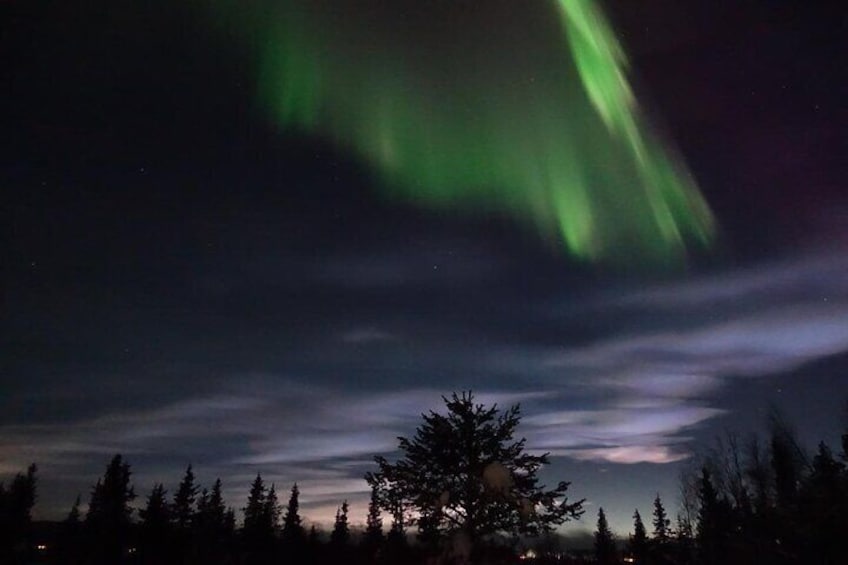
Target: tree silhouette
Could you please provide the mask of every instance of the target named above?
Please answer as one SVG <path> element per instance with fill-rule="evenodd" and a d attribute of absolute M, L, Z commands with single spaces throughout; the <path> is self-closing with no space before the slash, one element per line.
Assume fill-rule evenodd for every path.
<path fill-rule="evenodd" d="M 263 529 L 264 505 L 266 496 L 266 492 L 263 481 L 260 474 L 257 475 L 251 486 L 248 497 L 247 505 L 244 509 L 244 531 L 246 538 Z"/>
<path fill-rule="evenodd" d="M 670 522 L 659 494 L 657 493 L 653 502 L 653 514 L 652 518 L 653 532 L 653 538 L 648 545 L 649 550 L 650 560 L 657 563 L 664 563 L 670 561 L 671 544 L 672 532 Z"/>
<path fill-rule="evenodd" d="M 768 513 L 772 506 L 772 474 L 771 467 L 768 461 L 768 455 L 758 438 L 754 437 L 748 445 L 748 455 L 744 471 L 751 489 L 753 499 L 752 504 L 754 513 L 762 516 Z"/>
<path fill-rule="evenodd" d="M 268 490 L 263 506 L 263 527 L 265 527 L 272 537 L 279 529 L 279 523 L 282 510 L 276 494 L 275 486 L 272 482 L 271 486 Z"/>
<path fill-rule="evenodd" d="M 423 513 L 417 517 L 418 530 L 417 539 L 421 545 L 431 550 L 437 549 L 442 539 L 442 534 L 440 530 L 441 514 L 440 510 L 436 510 L 428 513 Z"/>
<path fill-rule="evenodd" d="M 98 480 L 92 492 L 85 524 L 88 533 L 96 543 L 91 544 L 92 560 L 96 563 L 120 563 L 127 543 L 131 522 L 132 509 L 130 503 L 137 497 L 130 482 L 131 472 L 129 463 L 125 462 L 120 454 L 116 454 L 110 462 L 103 477 Z"/>
<path fill-rule="evenodd" d="M 731 528 L 731 514 L 727 500 L 719 497 L 713 482 L 709 469 L 705 466 L 702 470 L 699 488 L 700 507 L 698 516 L 697 539 L 700 562 L 706 565 L 722 563 L 727 555 L 728 534 Z"/>
<path fill-rule="evenodd" d="M 148 497 L 146 507 L 140 511 L 142 554 L 145 559 L 151 562 L 159 562 L 168 554 L 171 531 L 171 512 L 166 497 L 166 491 L 162 483 L 156 483 Z"/>
<path fill-rule="evenodd" d="M 282 537 L 284 543 L 291 545 L 301 545 L 305 539 L 305 533 L 299 513 L 299 489 L 296 482 L 292 487 L 285 515 L 283 520 Z"/>
<path fill-rule="evenodd" d="M 751 489 L 746 476 L 746 466 L 744 462 L 738 434 L 728 431 L 722 436 L 717 437 L 713 451 L 714 458 L 713 465 L 716 472 L 716 482 L 720 482 L 724 493 L 735 508 L 748 519 L 753 510 L 751 495 Z"/>
<path fill-rule="evenodd" d="M 775 541 L 773 550 L 787 560 L 797 560 L 805 549 L 801 540 L 802 529 L 797 522 L 799 507 L 799 489 L 803 482 L 805 473 L 808 468 L 808 461 L 793 429 L 774 408 L 769 416 L 769 437 L 771 473 L 774 496 L 774 504 L 767 512 L 768 520 L 763 529 L 765 534 Z"/>
<path fill-rule="evenodd" d="M 291 489 L 290 494 L 283 521 L 281 533 L 281 538 L 283 550 L 289 561 L 296 562 L 304 562 L 307 548 L 307 538 L 306 534 L 299 511 L 299 499 L 300 491 L 296 482 Z"/>
<path fill-rule="evenodd" d="M 226 509 L 222 493 L 222 484 L 219 477 L 213 485 L 211 492 L 206 496 L 201 497 L 202 505 L 199 501 L 197 512 L 195 519 L 198 523 L 199 530 L 207 535 L 219 537 L 226 531 Z"/>
<path fill-rule="evenodd" d="M 366 526 L 362 543 L 363 546 L 368 553 L 372 554 L 380 547 L 383 542 L 383 527 L 380 507 L 377 490 L 372 488 L 371 493 L 366 520 Z"/>
<path fill-rule="evenodd" d="M 603 508 L 599 508 L 596 530 L 594 536 L 594 544 L 596 560 L 602 565 L 610 565 L 617 562 L 616 550 L 614 537 L 609 527 Z"/>
<path fill-rule="evenodd" d="M 62 524 L 60 537 L 58 541 L 58 546 L 57 555 L 60 555 L 65 562 L 71 564 L 76 564 L 81 562 L 83 557 L 82 552 L 83 547 L 82 538 L 82 517 L 80 509 L 81 497 L 78 493 L 71 508 Z"/>
<path fill-rule="evenodd" d="M 256 478 L 252 483 L 248 498 L 247 505 L 244 509 L 244 526 L 242 530 L 245 547 L 248 554 L 248 561 L 254 563 L 266 563 L 271 561 L 275 537 L 275 532 L 279 517 L 280 510 L 273 485 L 267 490 L 259 473 Z"/>
<path fill-rule="evenodd" d="M 228 525 L 228 513 L 222 495 L 222 485 L 220 479 L 216 479 L 210 491 L 203 489 L 197 499 L 196 511 L 192 519 L 192 546 L 190 556 L 194 562 L 203 563 L 217 563 L 224 562 L 228 549 L 227 545 L 233 532 L 233 527 Z"/>
<path fill-rule="evenodd" d="M 236 526 L 235 509 L 230 507 L 226 510 L 224 518 L 224 531 L 225 535 L 231 535 L 235 532 Z"/>
<path fill-rule="evenodd" d="M 717 448 L 711 449 L 703 460 L 700 477 L 689 476 L 682 482 L 698 494 L 696 504 L 688 507 L 673 547 L 675 560 L 682 561 L 689 554 L 690 508 L 697 508 L 697 554 L 701 563 L 734 563 L 765 562 L 785 564 L 803 562 L 830 563 L 844 560 L 836 543 L 848 529 L 848 474 L 826 444 L 821 443 L 815 456 L 809 461 L 790 426 L 773 409 L 769 417 L 769 436 L 764 443 L 754 435 L 745 450 L 739 448 L 738 436 L 731 432 L 719 439 Z"/>
<path fill-rule="evenodd" d="M 842 434 L 841 439 L 841 443 L 842 451 L 840 455 L 843 460 L 844 461 L 848 462 L 848 429 L 846 432 Z M 846 402 L 845 407 L 845 415 L 848 416 L 848 402 Z"/>
<path fill-rule="evenodd" d="M 181 532 L 185 532 L 190 527 L 195 510 L 195 503 L 199 488 L 195 483 L 195 478 L 191 464 L 189 464 L 174 496 L 172 516 L 176 526 Z"/>
<path fill-rule="evenodd" d="M 832 452 L 825 443 L 821 442 L 813 459 L 810 473 L 802 487 L 799 499 L 799 515 L 801 530 L 806 540 L 806 556 L 810 562 L 823 563 L 838 563 L 844 559 L 842 546 L 848 527 L 848 476 L 844 465 L 833 457 Z"/>
<path fill-rule="evenodd" d="M 139 512 L 142 522 L 142 526 L 146 529 L 165 531 L 170 522 L 171 516 L 171 511 L 166 499 L 167 492 L 162 483 L 157 483 L 153 488 L 147 500 L 146 507 Z"/>
<path fill-rule="evenodd" d="M 392 519 L 389 529 L 386 535 L 385 547 L 385 557 L 387 563 L 391 563 L 402 562 L 406 558 L 409 548 L 406 536 L 406 529 L 405 514 L 403 508 L 403 504 L 396 492 L 388 491 L 385 501 Z M 374 489 L 372 489 L 372 496 L 375 495 Z"/>
<path fill-rule="evenodd" d="M 774 410 L 770 416 L 770 430 L 771 464 L 773 472 L 777 506 L 788 510 L 796 501 L 797 489 L 800 484 L 803 469 L 806 465 L 806 458 L 798 442 L 794 431 L 784 419 Z"/>
<path fill-rule="evenodd" d="M 241 538 L 235 536 L 235 512 L 224 503 L 220 478 L 208 489 L 198 491 L 190 465 L 171 506 L 162 482 L 155 484 L 139 514 L 139 523 L 132 524 L 133 489 L 129 464 L 116 454 L 92 490 L 88 511 L 81 524 L 79 495 L 63 523 L 37 525 L 39 538 L 53 539 L 48 552 L 36 551 L 28 537 L 36 489 L 35 466 L 0 488 L 0 564 L 33 562 L 78 565 L 132 564 L 171 565 L 181 563 L 269 565 L 280 561 L 313 565 L 344 562 L 384 564 L 432 562 L 433 553 L 424 549 L 429 542 L 438 542 L 438 563 L 500 562 L 506 555 L 491 547 L 476 545 L 463 527 L 451 527 L 450 516 L 464 518 L 465 506 L 452 506 L 468 484 L 476 491 L 478 525 L 504 504 L 511 510 L 520 489 L 520 465 L 494 456 L 522 443 L 511 439 L 518 418 L 517 407 L 504 413 L 472 403 L 470 393 L 448 400 L 448 416 L 429 413 L 413 440 L 400 439 L 405 456 L 395 465 L 384 464 L 377 473 L 368 476 L 372 488 L 361 546 L 352 548 L 347 500 L 339 506 L 329 544 L 322 543 L 313 525 L 307 541 L 299 511 L 299 487 L 293 483 L 279 540 L 276 535 L 281 512 L 274 485 L 266 488 L 259 473 L 250 488 Z M 779 564 L 812 563 L 834 565 L 844 562 L 844 536 L 848 529 L 848 467 L 823 441 L 809 462 L 787 426 L 772 426 L 768 442 L 751 441 L 749 451 L 738 450 L 734 434 L 723 449 L 711 449 L 702 461 L 699 477 L 692 470 L 682 474 L 682 507 L 673 530 L 659 494 L 653 500 L 653 539 L 649 538 L 639 511 L 635 510 L 628 549 L 635 562 L 656 565 L 734 565 L 758 562 Z M 600 508 L 594 537 L 597 563 L 617 563 L 616 541 Z M 194 511 L 182 519 L 189 543 L 180 546 L 175 515 L 176 502 Z M 448 456 L 459 461 L 458 469 L 481 469 L 480 475 L 444 477 Z M 438 500 L 422 511 L 415 503 L 420 492 L 436 493 L 442 487 Z M 404 527 L 411 522 L 418 525 L 421 543 L 407 546 Z M 520 507 L 516 512 L 521 519 L 531 519 L 533 508 Z M 382 510 L 392 517 L 384 542 Z M 507 528 L 482 530 L 496 534 L 511 533 Z M 518 449 L 518 461 L 529 461 Z M 411 479 L 423 480 L 422 490 Z"/>
<path fill-rule="evenodd" d="M 23 559 L 28 549 L 27 544 L 27 536 L 31 521 L 31 512 L 36 500 L 36 465 L 32 464 L 28 468 L 25 474 L 17 473 L 7 490 L 0 482 L 0 562 L 14 563 L 17 559 Z"/>
<path fill-rule="evenodd" d="M 171 510 L 171 517 L 174 527 L 174 550 L 179 563 L 186 563 L 192 559 L 193 524 L 196 512 L 196 504 L 198 497 L 199 487 L 196 483 L 192 465 L 189 463 L 174 495 Z"/>
<path fill-rule="evenodd" d="M 634 522 L 634 529 L 633 533 L 630 537 L 629 544 L 629 549 L 636 563 L 644 563 L 646 559 L 648 551 L 648 542 L 646 530 L 638 510 L 636 509 L 633 516 Z"/>
<path fill-rule="evenodd" d="M 81 522 L 81 511 L 80 513 L 81 496 L 78 494 L 65 520 L 66 525 L 77 527 Z"/>
<path fill-rule="evenodd" d="M 376 490 L 382 507 L 392 514 L 398 527 L 413 522 L 437 530 L 443 539 L 462 531 L 475 546 L 485 536 L 499 533 L 535 535 L 582 514 L 582 501 L 569 504 L 565 495 L 570 483 L 562 482 L 549 491 L 538 482 L 537 471 L 548 462 L 548 455 L 535 456 L 524 453 L 525 439 L 514 440 L 515 431 L 521 417 L 518 405 L 501 412 L 496 406 L 487 407 L 475 403 L 471 392 L 444 398 L 447 414 L 432 412 L 422 415 L 424 422 L 418 428 L 413 438 L 398 438 L 402 457 L 395 463 L 389 463 L 383 456 L 374 457 L 379 471 L 365 475 L 369 485 Z"/>
<path fill-rule="evenodd" d="M 333 529 L 330 538 L 331 544 L 337 547 L 341 547 L 345 546 L 349 543 L 350 535 L 348 520 L 348 512 L 349 508 L 346 499 L 337 510 Z"/>
<path fill-rule="evenodd" d="M 693 560 L 694 538 L 694 534 L 692 522 L 685 514 L 679 513 L 676 516 L 676 528 L 674 532 L 675 550 L 677 557 L 673 562 L 681 564 L 689 563 Z"/>
<path fill-rule="evenodd" d="M 195 510 L 190 519 L 193 529 L 196 530 L 200 527 L 203 517 L 207 513 L 210 495 L 208 488 L 202 487 L 197 495 L 195 503 Z"/>
<path fill-rule="evenodd" d="M 405 541 L 406 531 L 406 520 L 402 501 L 398 493 L 394 491 L 389 491 L 386 497 L 386 501 L 392 520 L 387 537 L 389 539 L 401 539 Z M 373 488 L 372 492 L 377 489 Z"/>
<path fill-rule="evenodd" d="M 308 540 L 307 540 L 310 545 L 314 546 L 320 543 L 320 538 L 319 533 L 317 528 L 313 523 L 310 527 L 308 535 Z"/>
<path fill-rule="evenodd" d="M 663 544 L 667 543 L 670 537 L 670 522 L 659 494 L 657 493 L 653 503 L 653 537 L 659 544 Z"/>

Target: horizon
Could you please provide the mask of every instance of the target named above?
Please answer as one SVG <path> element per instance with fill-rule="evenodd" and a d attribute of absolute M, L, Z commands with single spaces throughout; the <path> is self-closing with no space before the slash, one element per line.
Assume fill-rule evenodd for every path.
<path fill-rule="evenodd" d="M 224 500 L 227 507 L 235 510 L 237 524 L 243 521 L 243 504 L 247 499 L 250 484 L 258 472 L 267 486 L 274 485 L 283 508 L 287 508 L 288 495 L 293 484 L 297 483 L 300 491 L 300 513 L 307 529 L 314 524 L 325 536 L 332 527 L 336 511 L 344 500 L 350 504 L 350 522 L 353 533 L 364 528 L 370 491 L 363 477 L 360 491 L 346 490 L 354 495 L 333 501 L 338 493 L 332 491 L 315 493 L 303 485 L 317 486 L 310 481 L 289 480 L 288 485 L 280 482 L 291 478 L 276 474 L 266 466 L 265 471 L 245 472 L 240 475 L 242 484 L 234 486 L 222 480 Z M 632 532 L 632 512 L 637 509 L 645 520 L 652 514 L 654 496 L 659 495 L 671 519 L 680 511 L 679 477 L 671 493 L 647 491 L 641 494 L 642 505 L 627 510 L 620 504 L 598 504 L 589 493 L 577 491 L 572 481 L 568 494 L 570 501 L 585 497 L 584 514 L 579 520 L 570 520 L 553 530 L 566 539 L 580 539 L 594 532 L 597 509 L 604 507 L 613 533 L 619 541 L 624 541 Z M 143 508 L 153 485 L 160 482 L 164 484 L 168 498 L 173 496 L 186 468 L 174 469 L 167 480 L 142 472 L 141 476 L 151 485 L 147 488 L 142 487 L 137 479 L 137 469 L 132 467 L 133 478 L 131 482 L 135 490 L 136 498 L 130 505 L 134 510 L 134 519 L 138 522 L 138 511 Z M 36 521 L 57 522 L 64 521 L 78 493 L 81 501 L 80 510 L 84 516 L 88 508 L 88 494 L 100 475 L 92 477 L 88 489 L 75 494 L 66 493 L 68 501 L 66 508 L 58 505 L 45 509 L 37 501 L 32 516 Z M 832 436 L 810 441 L 812 436 L 798 439 L 808 458 L 820 440 L 838 452 L 839 424 L 829 428 Z M 699 451 L 681 460 L 680 472 L 697 470 L 698 461 L 710 454 L 720 436 L 715 436 Z M 213 476 L 192 464 L 191 465 L 199 488 L 209 488 L 219 476 Z M 725 429 L 724 433 L 736 433 L 744 442 L 755 436 L 763 438 L 765 426 L 763 421 L 761 428 L 752 430 Z M 562 478 L 551 475 L 550 465 L 541 470 L 540 477 L 551 483 Z M 14 476 L 13 472 L 0 473 L 0 484 L 7 483 Z M 50 477 L 44 477 L 39 467 L 38 488 L 50 482 Z M 845 410 L 833 417 L 835 423 L 846 424 Z M 650 468 L 662 463 L 626 464 L 630 467 L 637 465 Z M 769 409 L 775 409 L 785 416 L 778 405 L 771 405 Z M 395 451 L 375 455 L 396 456 Z M 796 429 L 791 420 L 786 422 L 792 430 Z M 530 446 L 527 452 L 542 453 Z M 132 458 L 124 456 L 125 461 L 132 465 Z M 847 398 L 843 405 L 848 406 Z"/>

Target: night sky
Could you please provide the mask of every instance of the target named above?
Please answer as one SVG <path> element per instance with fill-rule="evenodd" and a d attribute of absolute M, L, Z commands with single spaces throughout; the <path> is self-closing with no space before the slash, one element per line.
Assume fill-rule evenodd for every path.
<path fill-rule="evenodd" d="M 398 435 L 412 434 L 422 411 L 439 408 L 443 394 L 472 388 L 482 402 L 521 403 L 528 448 L 553 455 L 546 480 L 571 480 L 571 496 L 588 499 L 582 527 L 592 528 L 597 507 L 603 505 L 615 530 L 626 533 L 634 507 L 646 515 L 657 491 L 675 515 L 679 473 L 718 433 L 763 431 L 770 406 L 780 407 L 809 448 L 822 438 L 832 444 L 844 428 L 848 388 L 848 190 L 846 12 L 820 1 L 608 0 L 602 4 L 631 63 L 628 78 L 653 133 L 693 177 L 715 224 L 711 244 L 692 240 L 661 261 L 641 237 L 610 236 L 614 248 L 600 255 L 558 238 L 512 208 L 535 205 L 518 184 L 459 203 L 418 199 L 414 167 L 387 176 L 353 131 L 367 116 L 346 121 L 331 111 L 325 129 L 294 127 L 267 109 L 256 30 L 222 6 L 212 9 L 200 2 L 48 2 L 13 0 L 0 3 L 0 75 L 2 79 L 0 178 L 0 480 L 36 461 L 40 478 L 36 518 L 62 518 L 79 492 L 84 499 L 113 453 L 122 452 L 130 462 L 140 502 L 157 480 L 173 491 L 189 461 L 205 486 L 221 476 L 229 504 L 240 509 L 257 471 L 284 493 L 297 480 L 306 520 L 328 521 L 344 498 L 351 500 L 353 522 L 363 522 L 367 487 L 362 477 L 376 454 L 392 454 Z M 358 51 L 340 59 L 358 72 L 336 79 L 333 103 L 341 107 L 352 97 L 387 105 L 374 85 L 432 81 L 454 46 L 488 71 L 462 87 L 482 89 L 521 72 L 528 52 L 542 74 L 569 46 L 544 57 L 532 27 L 557 17 L 556 2 L 468 2 L 403 4 L 369 9 L 379 48 L 425 62 L 400 79 Z M 624 226 L 644 203 L 637 191 L 611 185 L 598 164 L 590 193 L 609 213 L 607 226 Z M 516 131 L 516 146 L 497 145 L 519 168 L 527 159 L 519 145 L 530 130 L 521 109 L 538 118 L 540 102 L 516 97 L 502 115 L 471 133 Z M 409 120 L 421 123 L 468 119 L 475 111 L 451 106 L 449 82 L 426 95 L 428 85 L 406 85 L 429 104 Z M 595 161 L 625 154 L 588 133 Z M 512 58 L 497 56 L 491 34 L 504 32 Z M 436 155 L 448 134 L 425 139 Z M 403 26 L 398 21 L 406 4 L 418 6 Z M 446 181 L 430 169 L 420 186 Z M 338 2 L 340 14 L 356 3 Z M 370 27 L 351 33 L 372 37 Z"/>

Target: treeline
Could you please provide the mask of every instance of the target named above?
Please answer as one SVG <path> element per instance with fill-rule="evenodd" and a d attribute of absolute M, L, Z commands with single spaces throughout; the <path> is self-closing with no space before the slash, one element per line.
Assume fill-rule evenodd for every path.
<path fill-rule="evenodd" d="M 742 442 L 737 434 L 727 433 L 681 478 L 681 509 L 673 528 L 658 495 L 654 503 L 652 536 L 648 535 L 638 510 L 634 514 L 634 526 L 624 552 L 618 553 L 602 508 L 599 512 L 595 536 L 596 560 L 603 564 L 630 562 L 661 565 L 670 564 L 727 565 L 756 563 L 837 565 L 848 561 L 848 433 L 841 436 L 841 452 L 836 456 L 826 442 L 820 442 L 812 458 L 805 452 L 792 429 L 775 412 L 770 419 L 767 440 L 754 436 Z"/>
<path fill-rule="evenodd" d="M 402 525 L 393 524 L 384 536 L 381 512 L 374 499 L 370 505 L 366 530 L 355 537 L 349 525 L 347 500 L 338 507 L 333 529 L 326 536 L 313 525 L 307 531 L 299 512 L 299 489 L 296 482 L 291 488 L 285 508 L 279 501 L 275 485 L 267 486 L 259 473 L 251 485 L 241 524 L 237 524 L 235 509 L 226 506 L 222 494 L 222 482 L 218 478 L 210 488 L 202 488 L 196 481 L 192 466 L 188 467 L 173 496 L 169 496 L 162 483 L 155 484 L 140 509 L 132 507 L 137 496 L 131 481 L 131 466 L 121 455 L 115 455 L 92 489 L 87 511 L 83 514 L 78 496 L 65 520 L 57 524 L 32 524 L 31 513 L 36 500 L 37 472 L 35 464 L 13 479 L 8 488 L 0 483 L 0 563 L 9 565 L 29 563 L 83 565 L 148 564 L 152 565 L 231 564 L 259 565 L 284 563 L 321 565 L 335 563 L 398 563 L 417 559 L 418 549 L 408 544 Z"/>
<path fill-rule="evenodd" d="M 347 502 L 339 504 L 333 529 L 327 537 L 313 527 L 306 529 L 299 513 L 299 488 L 293 484 L 286 505 L 280 503 L 275 485 L 266 485 L 260 474 L 252 482 L 239 525 L 235 510 L 224 503 L 220 479 L 207 488 L 200 487 L 190 465 L 172 497 L 161 483 L 155 484 L 136 512 L 130 464 L 117 454 L 92 489 L 84 516 L 78 498 L 64 521 L 50 527 L 30 521 L 36 498 L 37 470 L 34 465 L 0 487 L 0 564 L 136 565 L 219 565 L 322 564 L 513 563 L 522 544 L 533 543 L 522 535 L 544 535 L 524 557 L 540 563 L 635 563 L 651 565 L 844 564 L 848 526 L 848 433 L 842 435 L 838 456 L 824 441 L 808 456 L 791 428 L 774 414 L 766 439 L 753 436 L 747 442 L 728 432 L 681 477 L 681 506 L 673 523 L 659 495 L 654 498 L 650 535 L 638 509 L 634 514 L 634 529 L 623 549 L 609 528 L 604 510 L 599 508 L 593 556 L 565 552 L 551 543 L 550 528 L 528 529 L 544 501 L 528 508 L 510 502 L 517 475 L 515 461 L 523 461 L 523 439 L 515 443 L 491 422 L 513 429 L 519 418 L 516 406 L 498 416 L 497 409 L 475 405 L 470 394 L 444 400 L 460 431 L 477 437 L 466 453 L 483 462 L 482 448 L 506 442 L 513 450 L 476 469 L 464 464 L 463 489 L 448 490 L 458 477 L 452 462 L 463 454 L 447 449 L 458 444 L 451 429 L 433 424 L 439 416 L 431 412 L 412 441 L 400 437 L 402 446 L 421 459 L 404 458 L 393 465 L 378 457 L 382 475 L 369 474 L 372 494 L 364 531 L 354 536 L 349 524 Z M 466 490 L 473 495 L 476 520 L 459 520 L 471 512 L 460 497 Z M 391 515 L 391 524 L 384 530 L 382 510 Z M 407 528 L 417 528 L 417 535 L 407 539 Z M 494 468 L 500 470 L 498 477 L 486 475 Z M 472 536 L 474 526 L 485 533 Z"/>

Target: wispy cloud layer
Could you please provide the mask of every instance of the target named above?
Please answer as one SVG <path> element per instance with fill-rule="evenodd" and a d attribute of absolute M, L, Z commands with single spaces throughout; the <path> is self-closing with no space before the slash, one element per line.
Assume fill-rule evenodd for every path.
<path fill-rule="evenodd" d="M 462 308 L 463 300 L 449 300 L 450 308 L 417 301 L 421 285 L 440 288 L 435 274 L 417 280 L 418 289 L 392 293 L 392 307 L 369 312 L 358 322 L 356 308 L 337 315 L 321 309 L 305 337 L 290 345 L 271 331 L 254 349 L 274 359 L 279 369 L 217 368 L 215 383 L 156 406 L 134 404 L 133 392 L 127 387 L 119 405 L 68 422 L 17 422 L 0 426 L 0 475 L 19 470 L 34 459 L 47 471 L 91 484 L 109 455 L 120 450 L 136 463 L 136 479 L 145 486 L 176 473 L 190 460 L 231 485 L 230 497 L 242 497 L 252 475 L 259 470 L 281 490 L 298 480 L 306 509 L 314 520 L 330 519 L 340 499 L 350 498 L 355 512 L 363 510 L 368 490 L 362 478 L 374 454 L 393 452 L 398 435 L 411 435 L 423 412 L 441 408 L 441 395 L 473 387 L 481 403 L 522 404 L 524 417 L 520 431 L 534 452 L 550 452 L 554 458 L 615 464 L 671 463 L 689 456 L 692 438 L 726 412 L 723 401 L 739 378 L 767 377 L 848 349 L 848 256 L 822 254 L 630 291 L 583 291 L 563 309 L 563 293 L 553 289 L 519 300 L 490 288 L 484 323 Z M 357 297 L 394 282 L 412 281 L 413 256 L 398 275 L 391 272 L 394 259 L 379 260 L 339 285 L 343 303 L 357 304 Z M 478 281 L 498 263 L 488 259 L 457 274 Z M 41 401 L 58 405 L 71 401 L 61 386 L 40 392 Z M 574 339 L 586 324 L 602 318 L 609 331 L 595 331 L 591 339 Z M 325 285 L 346 276 L 347 262 L 323 272 Z"/>

